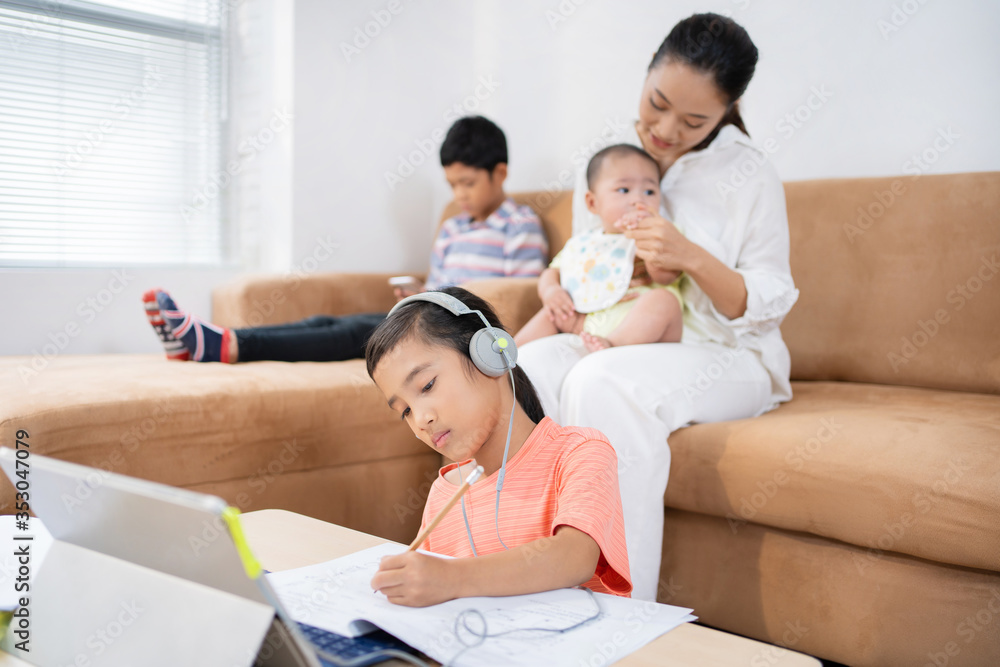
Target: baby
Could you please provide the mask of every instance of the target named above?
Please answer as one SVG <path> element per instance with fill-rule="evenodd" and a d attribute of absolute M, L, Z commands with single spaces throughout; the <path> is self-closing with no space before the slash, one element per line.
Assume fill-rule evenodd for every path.
<path fill-rule="evenodd" d="M 588 209 L 601 218 L 603 231 L 583 232 L 571 238 L 539 278 L 538 291 L 544 307 L 514 336 L 517 345 L 562 332 L 578 334 L 589 351 L 595 351 L 614 346 L 680 341 L 682 332 L 682 301 L 677 278 L 669 285 L 653 283 L 642 260 L 635 256 L 635 242 L 623 235 L 615 223 L 623 219 L 627 222 L 643 210 L 659 211 L 659 168 L 655 160 L 640 148 L 627 144 L 618 144 L 606 148 L 594 155 L 587 167 L 588 191 L 585 198 Z"/>

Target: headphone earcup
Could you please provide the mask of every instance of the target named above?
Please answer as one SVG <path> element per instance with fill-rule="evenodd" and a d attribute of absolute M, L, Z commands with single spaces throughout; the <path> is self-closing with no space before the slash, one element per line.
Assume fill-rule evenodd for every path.
<path fill-rule="evenodd" d="M 516 366 L 517 356 L 517 349 L 513 337 L 504 330 L 497 328 L 483 328 L 476 332 L 470 342 L 470 355 L 474 364 L 481 372 L 490 377 L 500 377 Z M 509 366 L 497 343 L 498 339 L 507 341 L 504 350 L 512 362 Z"/>

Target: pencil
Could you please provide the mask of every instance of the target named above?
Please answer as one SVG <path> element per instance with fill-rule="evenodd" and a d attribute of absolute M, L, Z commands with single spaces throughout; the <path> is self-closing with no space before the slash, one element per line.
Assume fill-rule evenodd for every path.
<path fill-rule="evenodd" d="M 415 551 L 425 541 L 427 537 L 465 493 L 484 471 L 483 466 L 477 466 L 475 470 L 471 473 L 448 501 L 437 514 L 424 530 L 420 532 L 408 548 L 408 551 Z"/>

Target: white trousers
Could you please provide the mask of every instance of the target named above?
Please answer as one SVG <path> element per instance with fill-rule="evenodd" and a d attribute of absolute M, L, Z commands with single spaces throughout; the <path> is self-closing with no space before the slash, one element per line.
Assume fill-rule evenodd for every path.
<path fill-rule="evenodd" d="M 753 352 L 714 344 L 671 343 L 616 347 L 589 355 L 577 335 L 562 334 L 533 341 L 519 349 L 517 361 L 533 382 L 546 414 L 561 425 L 594 427 L 605 434 L 617 452 L 629 564 L 635 598 L 655 601 L 658 591 L 663 532 L 663 499 L 671 466 L 667 435 L 685 425 L 752 417 L 765 411 L 772 403 L 770 377 Z"/>

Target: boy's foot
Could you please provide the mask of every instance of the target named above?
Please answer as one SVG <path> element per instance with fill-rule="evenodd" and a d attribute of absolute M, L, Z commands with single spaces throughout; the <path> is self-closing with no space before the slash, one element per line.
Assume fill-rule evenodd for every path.
<path fill-rule="evenodd" d="M 176 338 L 162 316 L 156 298 L 157 288 L 144 293 L 142 298 L 146 314 L 150 324 L 163 344 L 168 360 L 186 361 L 190 358 L 190 354 L 181 341 Z"/>
<path fill-rule="evenodd" d="M 610 348 L 613 345 L 608 339 L 593 335 L 587 332 L 580 332 L 579 335 L 585 346 L 590 352 L 594 352 Z"/>
<path fill-rule="evenodd" d="M 180 340 L 189 353 L 191 360 L 207 362 L 229 362 L 229 347 L 232 331 L 206 322 L 184 311 L 179 310 L 169 294 L 161 290 L 156 290 L 156 300 L 163 317 L 176 339 Z"/>

